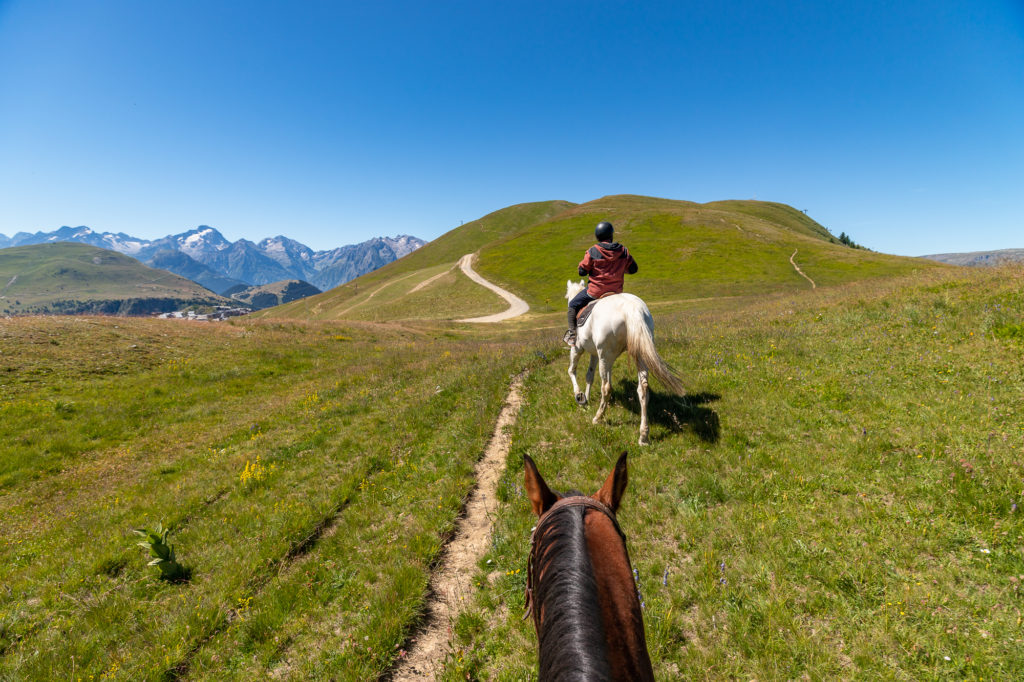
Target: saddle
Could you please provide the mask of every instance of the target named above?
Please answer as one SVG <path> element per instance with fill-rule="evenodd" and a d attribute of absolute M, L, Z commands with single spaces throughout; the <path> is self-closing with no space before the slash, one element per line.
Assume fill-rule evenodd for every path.
<path fill-rule="evenodd" d="M 606 297 L 616 295 L 616 292 L 609 292 L 604 294 L 600 297 L 589 303 L 578 311 L 576 318 L 577 328 L 582 327 L 588 319 L 593 308 L 598 301 Z"/>

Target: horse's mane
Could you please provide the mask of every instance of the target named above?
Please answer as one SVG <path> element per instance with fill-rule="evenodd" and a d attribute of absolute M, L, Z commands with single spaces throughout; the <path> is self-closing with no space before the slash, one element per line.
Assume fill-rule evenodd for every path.
<path fill-rule="evenodd" d="M 535 587 L 533 608 L 542 618 L 539 635 L 541 656 L 539 674 L 540 680 L 611 680 L 611 672 L 607 663 L 606 644 L 597 587 L 585 536 L 584 517 L 588 510 L 584 507 L 567 506 L 550 511 L 555 516 L 545 520 L 543 532 L 536 540 L 534 571 L 536 576 L 545 576 Z"/>

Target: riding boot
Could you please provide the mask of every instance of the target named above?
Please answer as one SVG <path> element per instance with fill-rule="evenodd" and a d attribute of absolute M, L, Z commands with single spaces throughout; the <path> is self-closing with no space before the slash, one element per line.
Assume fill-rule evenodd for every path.
<path fill-rule="evenodd" d="M 574 346 L 576 341 L 577 322 L 576 318 L 577 310 L 570 308 L 568 312 L 568 330 L 563 337 L 563 341 L 569 346 Z"/>

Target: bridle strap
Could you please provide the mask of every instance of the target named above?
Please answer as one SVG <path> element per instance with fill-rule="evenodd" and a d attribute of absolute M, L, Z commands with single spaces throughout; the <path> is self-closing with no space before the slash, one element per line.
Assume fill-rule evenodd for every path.
<path fill-rule="evenodd" d="M 533 606 L 533 594 L 534 582 L 533 565 L 537 547 L 536 542 L 541 535 L 543 529 L 550 525 L 552 519 L 561 511 L 567 508 L 579 508 L 592 509 L 600 512 L 610 519 L 616 531 L 625 543 L 625 537 L 617 521 L 614 511 L 603 503 L 589 496 L 575 495 L 558 499 L 538 521 L 531 534 L 530 541 L 530 553 L 528 558 L 526 591 L 524 620 L 532 614 L 534 615 L 535 627 L 539 629 L 538 614 L 534 613 Z"/>

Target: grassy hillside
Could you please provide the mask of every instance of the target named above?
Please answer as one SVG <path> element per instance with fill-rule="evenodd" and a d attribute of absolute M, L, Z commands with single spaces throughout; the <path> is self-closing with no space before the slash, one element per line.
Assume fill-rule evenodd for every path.
<path fill-rule="evenodd" d="M 481 249 L 477 271 L 527 300 L 539 313 L 564 309 L 565 280 L 576 277 L 575 267 L 593 241 L 593 226 L 600 220 L 608 220 L 616 226 L 616 239 L 626 245 L 639 263 L 640 272 L 627 278 L 626 289 L 651 303 L 700 298 L 801 291 L 811 286 L 791 265 L 790 258 L 796 250 L 795 262 L 819 286 L 829 286 L 881 277 L 890 277 L 933 268 L 933 263 L 853 249 L 834 243 L 826 230 L 802 213 L 784 205 L 752 201 L 720 202 L 705 204 L 632 196 L 612 196 L 576 206 L 545 223 L 529 227 Z"/>
<path fill-rule="evenodd" d="M 489 436 L 512 373 L 529 370 L 488 554 L 482 560 L 441 679 L 532 679 L 536 644 L 528 622 L 521 621 L 530 515 L 521 482 L 522 453 L 533 456 L 551 485 L 596 490 L 621 450 L 630 451 L 630 483 L 619 515 L 640 580 L 648 639 L 658 679 L 1021 679 L 1024 675 L 1021 617 L 1024 552 L 1020 401 L 1024 391 L 1024 271 L 940 269 L 902 281 L 870 281 L 813 292 L 799 291 L 695 312 L 658 314 L 659 349 L 683 374 L 690 395 L 671 399 L 653 385 L 651 447 L 636 448 L 635 380 L 620 359 L 607 424 L 596 428 L 571 399 L 564 350 L 543 332 L 505 333 L 503 327 L 417 332 L 394 325 L 240 320 L 203 327 L 150 319 L 14 318 L 0 324 L 0 590 L 0 679 L 377 679 L 399 658 L 427 598 L 427 580 L 472 484 L 472 466 Z M 169 525 L 178 558 L 192 574 L 186 583 L 161 582 L 131 529 Z"/>
<path fill-rule="evenodd" d="M 49 312 L 66 313 L 94 312 L 143 314 L 173 310 L 188 304 L 211 305 L 231 302 L 216 295 L 197 284 L 172 273 L 147 267 L 134 259 L 116 252 L 78 243 L 55 243 L 0 249 L 0 311 L 11 314 Z"/>
<path fill-rule="evenodd" d="M 361 302 L 378 290 L 393 283 L 399 283 L 403 294 L 438 272 L 453 267 L 463 255 L 475 252 L 485 245 L 531 225 L 545 221 L 575 204 L 563 201 L 546 201 L 515 205 L 492 213 L 448 232 L 406 256 L 379 269 L 320 295 L 309 306 L 302 303 L 279 307 L 260 315 L 268 317 L 327 319 L 339 319 L 346 316 L 338 314 L 361 306 Z M 453 317 L 470 316 L 480 301 L 492 300 L 499 303 L 501 299 L 488 293 L 470 302 L 466 309 L 453 312 Z M 360 310 L 355 319 L 363 319 L 364 310 Z M 370 319 L 377 316 L 372 313 L 365 313 Z"/>
<path fill-rule="evenodd" d="M 565 280 L 576 277 L 576 265 L 593 241 L 593 228 L 601 219 L 614 222 L 617 238 L 628 247 L 640 264 L 640 273 L 627 279 L 626 289 L 643 297 L 650 305 L 706 298 L 759 295 L 768 292 L 795 292 L 811 288 L 811 283 L 794 270 L 790 257 L 817 286 L 825 287 L 871 279 L 897 276 L 943 267 L 937 263 L 893 256 L 842 246 L 826 229 L 800 211 L 781 204 L 755 201 L 722 201 L 705 204 L 637 196 L 609 196 L 578 206 L 559 201 L 521 205 L 500 211 L 452 231 L 405 258 L 300 305 L 284 306 L 265 313 L 267 317 L 330 319 L 381 319 L 373 309 L 385 288 L 396 303 L 389 308 L 390 319 L 437 319 L 438 310 L 409 302 L 403 306 L 396 301 L 442 269 L 453 267 L 462 254 L 479 252 L 478 272 L 528 301 L 532 316 L 563 311 Z M 455 297 L 444 306 L 451 320 L 478 314 L 489 297 L 482 292 L 461 307 Z M 484 313 L 501 311 L 506 304 L 492 296 L 494 306 Z"/>

